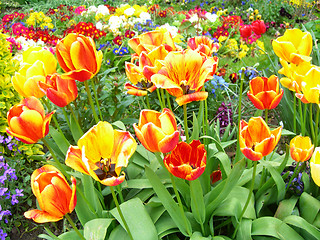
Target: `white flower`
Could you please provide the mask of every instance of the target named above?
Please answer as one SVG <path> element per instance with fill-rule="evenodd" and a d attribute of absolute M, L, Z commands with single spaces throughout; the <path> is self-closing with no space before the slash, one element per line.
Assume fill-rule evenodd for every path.
<path fill-rule="evenodd" d="M 211 14 L 210 12 L 207 12 L 205 15 L 206 18 L 211 22 L 215 22 L 218 18 L 219 17 L 215 14 Z"/>
<path fill-rule="evenodd" d="M 198 22 L 199 18 L 198 18 L 197 14 L 193 14 L 189 19 L 189 20 L 191 23 Z"/>
<path fill-rule="evenodd" d="M 108 7 L 103 5 L 99 5 L 97 9 L 96 14 L 99 14 L 100 13 L 104 15 L 109 15 L 110 12 L 109 11 Z"/>
<path fill-rule="evenodd" d="M 132 8 L 127 8 L 124 12 L 125 15 L 128 16 L 132 16 L 134 14 L 135 10 L 135 9 L 131 7 Z"/>
<path fill-rule="evenodd" d="M 140 23 L 145 24 L 147 20 L 151 20 L 151 17 L 149 13 L 145 12 L 141 12 L 139 16 L 140 21 L 138 22 L 142 22 Z"/>
<path fill-rule="evenodd" d="M 100 30 L 100 32 L 103 28 L 103 26 L 101 22 L 97 22 L 96 24 L 96 28 Z"/>
<path fill-rule="evenodd" d="M 89 15 L 89 13 L 94 13 L 98 10 L 97 7 L 94 6 L 90 6 L 87 11 Z"/>
<path fill-rule="evenodd" d="M 171 26 L 167 23 L 159 27 L 161 29 L 163 28 L 170 32 L 173 39 L 178 33 L 178 28 L 174 26 Z"/>

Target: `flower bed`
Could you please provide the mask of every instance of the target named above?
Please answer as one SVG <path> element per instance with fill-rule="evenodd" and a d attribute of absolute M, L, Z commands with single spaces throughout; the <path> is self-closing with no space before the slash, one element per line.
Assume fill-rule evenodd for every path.
<path fill-rule="evenodd" d="M 0 199 L 0 239 L 8 239 L 12 228 L 34 225 L 45 229 L 38 237 L 48 239 L 271 239 L 319 239 L 319 131 L 319 71 L 320 60 L 317 24 L 305 22 L 308 17 L 317 20 L 318 5 L 291 1 L 262 4 L 257 1 L 239 1 L 236 7 L 227 1 L 208 2 L 186 1 L 181 5 L 172 2 L 145 4 L 114 4 L 97 1 L 97 5 L 38 5 L 3 14 L 1 25 L 2 54 L 0 58 L 1 96 L 0 140 L 2 144 L 0 162 Z M 32 198 L 32 192 L 36 199 L 36 205 Z"/>

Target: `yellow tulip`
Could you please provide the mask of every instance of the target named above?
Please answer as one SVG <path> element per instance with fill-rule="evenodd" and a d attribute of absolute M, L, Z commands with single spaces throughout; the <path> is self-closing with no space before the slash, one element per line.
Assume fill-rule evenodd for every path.
<path fill-rule="evenodd" d="M 320 147 L 316 147 L 312 156 L 310 160 L 310 164 L 311 176 L 314 182 L 320 187 Z"/>

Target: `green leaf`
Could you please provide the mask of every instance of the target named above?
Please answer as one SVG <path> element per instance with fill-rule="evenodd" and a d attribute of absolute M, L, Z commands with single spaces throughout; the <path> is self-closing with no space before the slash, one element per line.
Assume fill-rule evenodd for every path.
<path fill-rule="evenodd" d="M 228 155 L 224 152 L 219 152 L 214 155 L 214 158 L 219 160 L 221 164 L 220 163 L 220 168 L 222 175 L 222 179 L 224 179 L 228 177 L 231 171 L 231 163 Z"/>
<path fill-rule="evenodd" d="M 296 204 L 298 199 L 297 197 L 291 197 L 290 199 L 286 199 L 280 202 L 276 212 L 275 215 L 275 217 L 281 220 L 285 220 L 283 219 L 291 215 Z"/>
<path fill-rule="evenodd" d="M 192 213 L 194 217 L 199 224 L 203 224 L 205 220 L 205 208 L 203 194 L 202 188 L 199 180 L 197 179 L 196 179 L 192 181 L 189 181 L 190 187 L 191 203 L 191 207 Z"/>
<path fill-rule="evenodd" d="M 186 226 L 182 216 L 179 208 L 177 204 L 172 198 L 170 194 L 161 182 L 158 176 L 148 167 L 146 167 L 146 174 L 153 187 L 154 190 L 164 206 L 181 232 L 186 236 L 188 236 L 188 233 L 191 233 L 191 225 L 189 221 L 188 220 L 186 221 L 187 225 Z"/>
<path fill-rule="evenodd" d="M 191 237 L 190 240 L 211 240 L 211 237 L 203 237 L 201 233 L 199 232 L 194 232 Z"/>
<path fill-rule="evenodd" d="M 157 221 L 155 224 L 158 234 L 159 238 L 161 239 L 169 233 L 176 232 L 180 232 L 177 226 L 168 213 L 169 212 L 165 212 L 165 213 L 161 215 L 161 216 Z"/>
<path fill-rule="evenodd" d="M 308 222 L 312 224 L 313 224 L 314 220 L 315 220 L 320 208 L 320 201 L 305 192 L 304 191 L 300 197 L 299 204 L 301 216 L 303 218 Z"/>
<path fill-rule="evenodd" d="M 236 163 L 230 173 L 230 174 L 227 179 L 223 180 L 218 186 L 216 186 L 214 191 L 210 191 L 209 193 L 205 195 L 206 215 L 207 219 L 220 204 L 229 194 L 236 185 L 239 179 L 242 174 L 245 167 L 245 159 L 243 158 L 242 160 Z"/>
<path fill-rule="evenodd" d="M 193 129 L 192 134 L 190 140 L 190 141 L 194 140 L 198 140 L 199 138 L 199 123 L 197 118 L 194 112 L 193 113 Z"/>
<path fill-rule="evenodd" d="M 108 239 L 109 240 L 115 240 L 126 239 L 130 239 L 128 234 L 127 233 L 122 227 L 123 226 L 119 225 L 118 226 L 114 228 L 110 234 L 110 235 Z"/>
<path fill-rule="evenodd" d="M 72 115 L 70 117 L 70 130 L 74 140 L 76 142 L 82 137 L 83 133 L 84 132 L 80 129 L 79 128 L 76 122 L 76 121 Z M 74 111 L 76 111 L 75 109 Z"/>
<path fill-rule="evenodd" d="M 65 138 L 64 134 L 61 133 L 51 126 L 49 126 L 49 132 L 54 141 L 61 151 L 63 153 L 66 155 L 67 152 L 70 145 L 69 141 Z"/>
<path fill-rule="evenodd" d="M 250 219 L 242 219 L 240 223 L 239 230 L 238 230 L 236 239 L 239 240 L 250 240 L 252 239 L 251 236 L 252 220 Z"/>
<path fill-rule="evenodd" d="M 306 220 L 299 216 L 292 215 L 287 217 L 283 220 L 286 223 L 294 226 L 305 230 L 308 233 L 312 235 L 316 239 L 320 239 L 320 233 L 319 229 L 318 229 L 311 224 L 306 221 Z"/>
<path fill-rule="evenodd" d="M 113 122 L 112 125 L 117 127 L 117 128 L 121 130 L 126 131 L 126 128 L 123 122 L 121 121 L 115 121 L 117 122 Z"/>
<path fill-rule="evenodd" d="M 79 240 L 79 238 L 78 234 L 74 231 L 70 231 L 65 233 L 64 233 L 58 236 L 59 239 L 64 240 Z M 83 231 L 81 230 L 78 231 L 82 234 L 83 234 Z"/>
<path fill-rule="evenodd" d="M 84 236 L 86 240 L 104 240 L 107 232 L 107 229 L 113 220 L 114 219 L 100 218 L 96 218 L 98 219 L 94 219 L 86 223 L 84 227 Z"/>
<path fill-rule="evenodd" d="M 135 198 L 124 202 L 120 206 L 124 218 L 132 235 L 133 239 L 146 240 L 158 239 L 157 231 L 146 209 L 143 204 L 139 198 Z M 110 212 L 120 223 L 124 228 L 124 224 L 116 208 L 113 208 Z"/>
<path fill-rule="evenodd" d="M 303 239 L 297 232 L 282 221 L 276 218 L 272 217 L 261 217 L 253 221 L 252 226 L 252 235 L 256 236 L 269 236 L 280 239 L 286 240 L 290 239 L 295 240 L 303 240 Z"/>
<path fill-rule="evenodd" d="M 284 181 L 281 176 L 279 172 L 268 162 L 263 160 L 261 160 L 260 163 L 267 168 L 271 175 L 277 187 L 278 194 L 277 199 L 278 202 L 285 198 L 285 185 Z"/>

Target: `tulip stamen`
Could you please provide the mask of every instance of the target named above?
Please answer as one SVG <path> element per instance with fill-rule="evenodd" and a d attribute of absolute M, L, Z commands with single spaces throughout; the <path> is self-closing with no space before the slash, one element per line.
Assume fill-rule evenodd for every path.
<path fill-rule="evenodd" d="M 141 80 L 143 81 L 138 82 L 136 85 L 139 89 L 146 90 L 150 88 L 154 85 L 153 83 L 145 80 Z"/>
<path fill-rule="evenodd" d="M 115 164 L 111 163 L 111 159 L 105 159 L 101 158 L 99 163 L 98 161 L 96 164 L 96 165 L 98 168 L 94 170 L 94 171 L 99 179 L 101 180 L 112 177 L 118 177 L 118 176 L 115 170 Z"/>
<path fill-rule="evenodd" d="M 189 85 L 187 85 L 187 81 L 186 80 L 182 80 L 180 86 L 183 91 L 183 95 L 188 94 L 194 93 L 195 91 L 196 90 L 191 90 Z"/>

